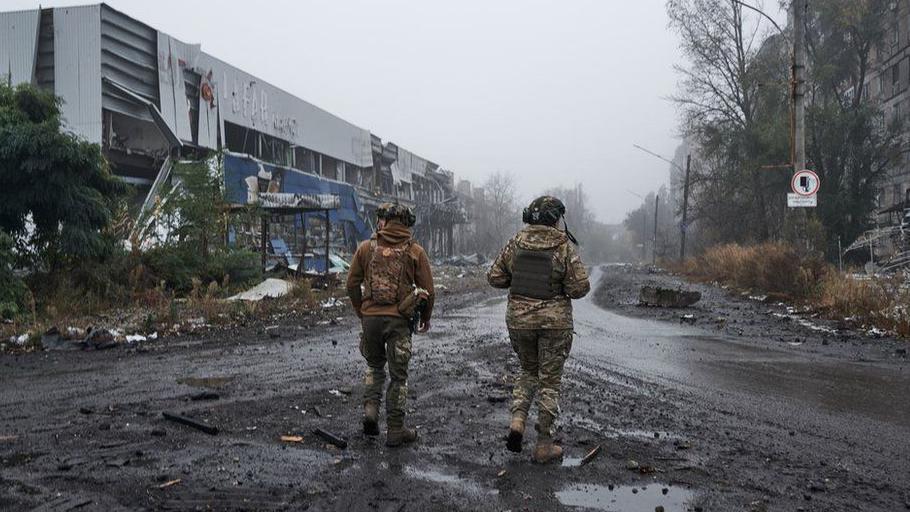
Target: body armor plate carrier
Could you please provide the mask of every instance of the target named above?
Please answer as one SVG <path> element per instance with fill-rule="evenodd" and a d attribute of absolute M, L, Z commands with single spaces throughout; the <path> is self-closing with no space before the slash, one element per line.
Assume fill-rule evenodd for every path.
<path fill-rule="evenodd" d="M 552 283 L 553 265 L 553 250 L 529 250 L 518 248 L 514 255 L 510 290 L 512 294 L 538 299 L 554 299 L 561 295 L 560 291 L 555 288 Z"/>

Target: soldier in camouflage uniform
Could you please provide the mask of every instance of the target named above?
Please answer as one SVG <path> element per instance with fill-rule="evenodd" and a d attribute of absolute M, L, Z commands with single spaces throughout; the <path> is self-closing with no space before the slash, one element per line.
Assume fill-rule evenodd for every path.
<path fill-rule="evenodd" d="M 385 367 L 388 362 L 390 380 L 386 393 L 387 446 L 395 446 L 416 441 L 417 431 L 403 427 L 407 394 L 408 365 L 411 355 L 411 327 L 408 322 L 418 301 L 424 303 L 417 332 L 429 331 L 434 299 L 433 280 L 427 255 L 423 248 L 412 240 L 410 228 L 416 220 L 410 208 L 386 202 L 377 209 L 378 231 L 372 238 L 360 244 L 353 258 L 346 285 L 355 312 L 362 321 L 363 331 L 359 348 L 368 365 L 365 379 L 363 429 L 366 435 L 379 435 L 378 416 L 386 376 Z"/>
<path fill-rule="evenodd" d="M 538 440 L 533 453 L 534 461 L 544 463 L 561 458 L 562 448 L 552 441 L 559 412 L 558 399 L 563 368 L 571 348 L 573 332 L 572 301 L 583 297 L 591 290 L 587 272 L 574 246 L 574 240 L 568 232 L 557 228 L 558 221 L 565 215 L 565 207 L 561 201 L 551 196 L 544 196 L 534 200 L 523 212 L 523 221 L 529 224 L 509 241 L 489 270 L 487 278 L 492 287 L 510 289 L 506 319 L 512 346 L 518 357 L 521 368 L 514 387 L 511 408 L 511 421 L 507 449 L 520 453 L 528 413 L 536 392 L 538 411 Z"/>

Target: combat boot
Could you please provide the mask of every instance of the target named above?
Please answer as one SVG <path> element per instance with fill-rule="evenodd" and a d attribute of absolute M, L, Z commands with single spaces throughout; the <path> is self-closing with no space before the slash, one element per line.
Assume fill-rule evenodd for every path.
<path fill-rule="evenodd" d="M 563 452 L 562 447 L 554 443 L 551 437 L 539 437 L 533 452 L 532 457 L 534 461 L 541 464 L 545 464 L 551 462 L 561 459 Z"/>
<path fill-rule="evenodd" d="M 512 452 L 519 453 L 522 451 L 522 442 L 525 429 L 525 424 L 526 418 L 519 414 L 514 414 L 511 420 L 508 437 L 507 438 L 507 449 Z"/>
<path fill-rule="evenodd" d="M 402 445 L 412 443 L 417 440 L 417 433 L 415 429 L 409 429 L 402 426 L 391 427 L 391 425 L 388 429 L 387 435 L 386 446 L 391 447 L 397 447 Z"/>
<path fill-rule="evenodd" d="M 378 423 L 378 404 L 373 401 L 368 401 L 364 403 L 363 428 L 364 435 L 375 436 L 380 434 Z"/>

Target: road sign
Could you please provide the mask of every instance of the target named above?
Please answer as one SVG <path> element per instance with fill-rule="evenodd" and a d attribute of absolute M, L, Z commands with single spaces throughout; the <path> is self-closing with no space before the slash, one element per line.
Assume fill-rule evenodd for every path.
<path fill-rule="evenodd" d="M 820 185 L 820 181 L 818 175 L 812 171 L 808 170 L 802 170 L 795 173 L 791 181 L 791 188 L 794 194 L 806 197 L 815 196 L 819 189 Z"/>
<path fill-rule="evenodd" d="M 787 196 L 788 203 L 788 207 L 817 207 L 817 195 L 805 196 L 800 194 L 792 193 L 788 193 Z"/>

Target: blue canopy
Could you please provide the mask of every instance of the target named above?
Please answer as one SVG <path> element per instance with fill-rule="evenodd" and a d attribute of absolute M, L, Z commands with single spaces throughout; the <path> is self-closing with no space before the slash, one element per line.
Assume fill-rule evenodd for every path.
<path fill-rule="evenodd" d="M 346 240 L 350 238 L 355 246 L 357 242 L 371 238 L 372 231 L 361 215 L 361 205 L 357 191 L 351 184 L 327 179 L 295 169 L 262 162 L 250 156 L 230 153 L 224 153 L 224 176 L 227 201 L 236 204 L 245 204 L 247 200 L 247 189 L 246 178 L 258 175 L 260 168 L 264 171 L 282 176 L 280 192 L 300 194 L 332 194 L 339 197 L 340 207 L 335 210 L 329 210 L 329 217 L 332 224 L 342 223 Z M 313 213 L 304 215 L 322 217 L 324 213 Z M 294 218 L 295 225 L 299 225 L 299 218 Z"/>

